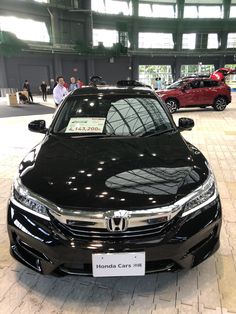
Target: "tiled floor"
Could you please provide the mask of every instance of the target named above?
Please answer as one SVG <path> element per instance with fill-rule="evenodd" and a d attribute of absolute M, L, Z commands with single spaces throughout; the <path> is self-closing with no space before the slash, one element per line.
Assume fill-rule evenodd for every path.
<path fill-rule="evenodd" d="M 182 313 L 192 313 L 216 314 L 236 313 L 236 94 L 233 103 L 223 112 L 216 112 L 211 109 L 182 111 L 174 115 L 176 122 L 180 116 L 192 117 L 196 125 L 192 132 L 183 132 L 184 137 L 201 149 L 210 162 L 216 175 L 223 205 L 223 224 L 221 236 L 221 248 L 215 255 L 196 268 L 189 271 L 184 271 L 177 273 L 165 273 L 136 278 L 113 278 L 99 279 L 83 277 L 70 277 L 56 278 L 49 276 L 41 276 L 15 262 L 8 254 L 8 240 L 6 230 L 6 205 L 12 180 L 19 162 L 30 148 L 41 139 L 43 135 L 27 132 L 27 123 L 40 116 L 28 116 L 0 119 L 0 238 L 0 314 L 17 313 L 31 314 L 36 313 L 110 313 L 114 314 L 137 313 L 167 314 Z M 41 117 L 50 122 L 51 115 L 45 115 Z"/>

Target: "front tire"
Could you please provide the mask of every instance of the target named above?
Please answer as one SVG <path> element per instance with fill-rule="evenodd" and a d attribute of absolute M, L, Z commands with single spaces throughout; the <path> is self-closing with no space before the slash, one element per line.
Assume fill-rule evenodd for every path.
<path fill-rule="evenodd" d="M 178 104 L 177 100 L 173 99 L 168 99 L 166 102 L 166 104 L 170 112 L 172 113 L 176 112 L 178 108 Z"/>
<path fill-rule="evenodd" d="M 222 111 L 226 108 L 227 104 L 227 102 L 225 98 L 223 97 L 218 97 L 215 101 L 215 102 L 213 106 L 214 110 L 218 111 Z"/>

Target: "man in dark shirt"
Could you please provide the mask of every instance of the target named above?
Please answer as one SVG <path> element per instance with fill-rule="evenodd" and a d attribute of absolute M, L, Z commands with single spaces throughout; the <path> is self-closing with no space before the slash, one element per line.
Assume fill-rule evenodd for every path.
<path fill-rule="evenodd" d="M 47 85 L 44 80 L 43 82 L 42 80 L 41 89 L 42 93 L 43 101 L 47 101 Z"/>
<path fill-rule="evenodd" d="M 30 85 L 28 81 L 29 80 L 25 80 L 23 87 L 23 90 L 27 90 L 28 91 L 29 101 L 33 102 L 33 97 L 30 89 Z"/>

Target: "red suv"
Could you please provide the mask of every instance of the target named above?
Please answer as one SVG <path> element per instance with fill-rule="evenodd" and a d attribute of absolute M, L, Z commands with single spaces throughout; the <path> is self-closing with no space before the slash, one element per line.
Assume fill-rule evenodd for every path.
<path fill-rule="evenodd" d="M 168 107 L 171 113 L 175 112 L 178 108 L 193 107 L 199 107 L 204 108 L 207 106 L 211 106 L 217 111 L 221 111 L 225 109 L 227 105 L 231 102 L 231 92 L 230 87 L 221 81 L 213 80 L 209 78 L 189 78 L 187 79 L 180 80 L 172 84 L 165 90 L 161 90 L 156 92 L 158 96 L 164 100 Z"/>

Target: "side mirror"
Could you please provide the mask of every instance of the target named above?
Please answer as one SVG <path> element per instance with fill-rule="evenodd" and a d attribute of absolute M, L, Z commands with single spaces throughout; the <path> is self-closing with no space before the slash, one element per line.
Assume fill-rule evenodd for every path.
<path fill-rule="evenodd" d="M 190 118 L 180 118 L 179 120 L 178 127 L 179 131 L 192 130 L 192 129 L 194 126 L 194 120 Z"/>
<path fill-rule="evenodd" d="M 46 127 L 46 123 L 45 120 L 35 120 L 31 122 L 28 125 L 28 129 L 33 132 L 44 133 L 46 133 L 47 129 Z"/>

